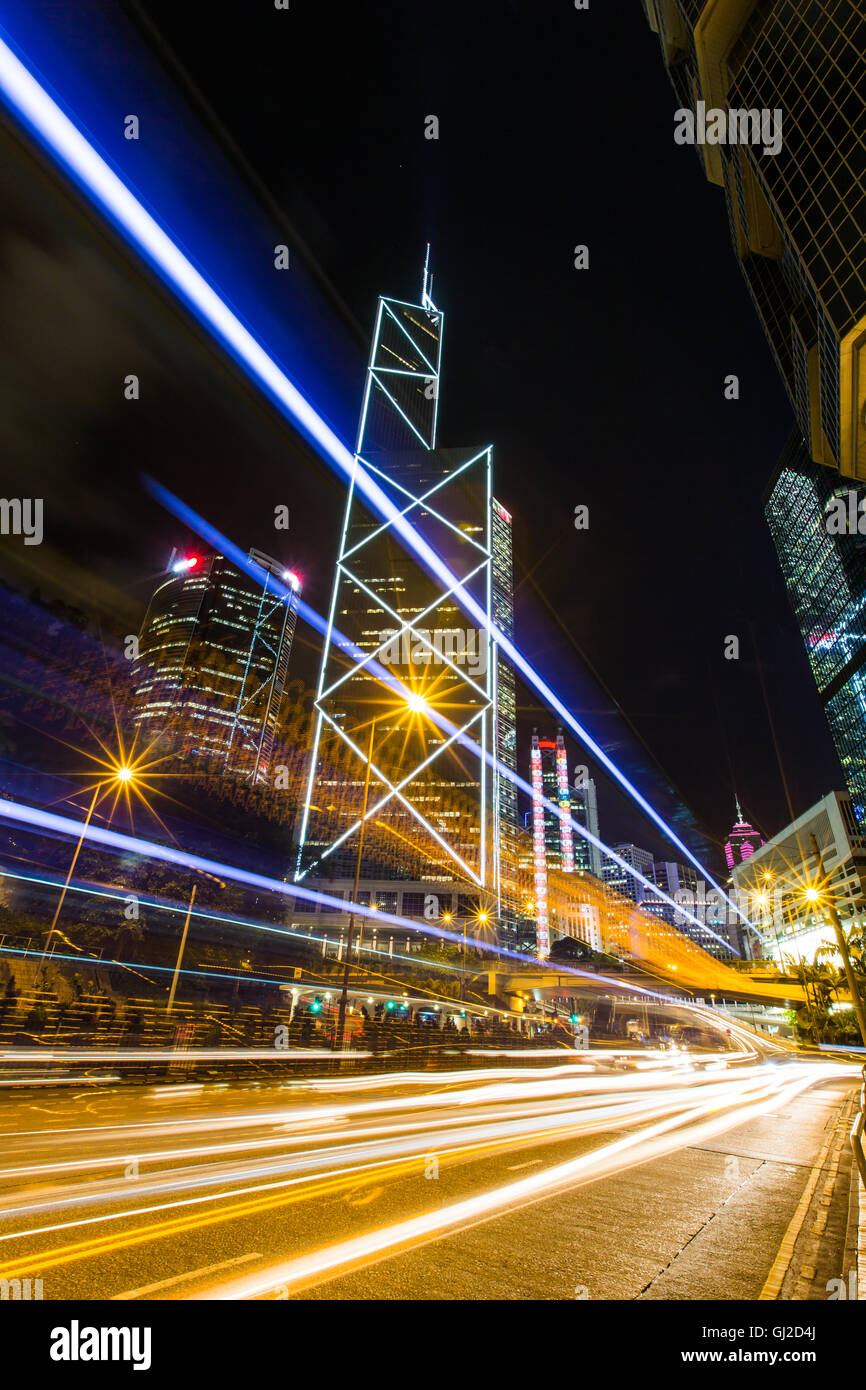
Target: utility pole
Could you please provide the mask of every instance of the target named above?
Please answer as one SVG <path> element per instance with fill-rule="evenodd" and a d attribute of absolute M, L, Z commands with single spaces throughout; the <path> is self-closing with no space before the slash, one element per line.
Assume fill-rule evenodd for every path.
<path fill-rule="evenodd" d="M 832 893 L 829 892 L 827 905 L 830 917 L 834 927 L 838 949 L 843 961 L 849 989 L 864 1046 L 866 1046 L 866 1013 L 856 977 L 852 965 L 843 927 L 837 911 Z M 820 882 L 824 882 L 825 878 L 822 855 L 818 847 L 816 837 L 813 832 L 810 837 L 814 853 L 817 859 Z"/>
<path fill-rule="evenodd" d="M 37 978 L 44 965 L 49 948 L 71 879 L 85 836 L 102 788 L 100 783 L 96 789 L 81 830 L 59 899 L 57 904 L 35 976 Z"/>
<path fill-rule="evenodd" d="M 365 775 L 362 810 L 357 849 L 352 900 L 354 905 L 350 912 L 347 933 L 347 945 L 339 1007 L 335 1044 L 337 1053 L 343 1050 L 348 996 L 349 974 L 354 933 L 355 917 L 354 906 L 358 897 L 369 790 L 374 731 L 377 719 L 371 720 Z"/>
<path fill-rule="evenodd" d="M 197 885 L 194 884 L 192 890 L 184 925 L 175 969 L 171 985 L 167 1006 L 167 1014 L 172 1011 L 178 979 L 182 962 Z"/>

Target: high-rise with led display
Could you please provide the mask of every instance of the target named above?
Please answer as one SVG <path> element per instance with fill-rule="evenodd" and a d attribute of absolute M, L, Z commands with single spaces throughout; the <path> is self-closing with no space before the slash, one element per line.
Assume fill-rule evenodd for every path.
<path fill-rule="evenodd" d="M 497 767 L 494 776 L 494 856 L 499 868 L 500 898 L 507 915 L 518 899 L 518 805 L 516 784 Z M 514 637 L 512 515 L 494 496 L 491 502 L 492 583 L 491 587 L 493 619 L 498 629 L 510 639 Z M 494 669 L 494 743 L 497 762 L 516 774 L 517 767 L 517 737 L 515 677 L 512 665 L 497 648 Z"/>
<path fill-rule="evenodd" d="M 575 832 L 572 825 L 572 805 L 568 774 L 567 755 L 563 734 L 560 730 L 555 739 L 540 738 L 537 732 L 533 732 L 530 753 L 530 774 L 532 793 L 532 856 L 534 901 L 539 956 L 545 957 L 549 953 L 551 920 L 548 899 L 548 884 L 550 871 L 575 874 Z"/>
<path fill-rule="evenodd" d="M 256 572 L 245 573 L 220 554 L 193 554 L 173 561 L 151 597 L 139 638 L 139 656 L 135 666 L 135 724 L 146 744 L 166 736 L 175 752 L 188 764 L 206 772 L 231 774 L 253 784 L 270 780 L 270 765 L 297 617 L 300 582 L 278 562 L 256 550 L 249 551 Z"/>

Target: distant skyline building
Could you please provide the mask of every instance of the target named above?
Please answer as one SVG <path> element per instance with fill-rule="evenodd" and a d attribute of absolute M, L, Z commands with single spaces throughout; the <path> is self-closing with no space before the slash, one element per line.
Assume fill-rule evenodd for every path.
<path fill-rule="evenodd" d="M 571 792 L 571 810 L 572 818 L 585 828 L 596 840 L 600 840 L 597 791 L 596 781 L 592 778 L 585 775 L 580 782 L 573 785 Z M 580 870 L 591 874 L 599 879 L 603 879 L 603 863 L 602 852 L 595 844 L 581 836 L 579 832 L 574 832 L 574 857 L 576 867 Z"/>
<path fill-rule="evenodd" d="M 866 46 L 862 0 L 835 0 L 831 5 L 787 0 L 642 0 L 651 26 L 660 36 L 664 59 L 681 110 L 704 116 L 705 137 L 694 145 L 708 180 L 724 188 L 733 244 L 748 288 L 791 401 L 810 458 L 853 478 L 866 478 L 866 130 L 863 94 L 866 90 Z M 709 136 L 711 112 L 724 112 L 725 139 L 717 143 Z"/>
<path fill-rule="evenodd" d="M 840 499 L 847 515 L 849 483 L 815 462 L 796 434 L 788 443 L 765 496 L 765 513 L 792 607 L 856 814 L 862 822 L 866 821 L 866 535 L 859 534 L 857 506 L 866 489 L 855 489 L 855 525 L 841 530 L 829 524 L 829 512 Z"/>
<path fill-rule="evenodd" d="M 598 820 L 595 784 L 590 778 L 585 786 L 577 790 L 570 785 L 567 749 L 561 728 L 555 738 L 543 738 L 533 730 L 530 755 L 532 857 L 522 856 L 520 868 L 532 871 L 534 910 L 540 955 L 549 952 L 551 930 L 562 931 L 569 916 L 588 918 L 598 915 L 589 898 L 580 892 L 580 878 L 593 873 L 601 880 L 601 853 L 595 846 L 590 846 L 571 822 L 577 821 L 598 838 Z M 551 873 L 569 875 L 573 886 L 564 897 L 560 880 L 557 909 L 551 909 L 549 887 Z"/>
<path fill-rule="evenodd" d="M 648 891 L 636 877 L 611 858 L 605 858 L 603 868 L 603 880 L 611 889 L 638 904 Z M 630 866 L 652 882 L 654 859 L 652 853 L 630 843 L 613 846 L 616 853 Z"/>
<path fill-rule="evenodd" d="M 736 819 L 731 831 L 725 843 L 725 858 L 729 872 L 750 857 L 764 844 L 764 840 L 756 830 L 745 820 L 737 797 L 735 797 Z"/>
<path fill-rule="evenodd" d="M 502 676 L 488 631 L 468 624 L 464 610 L 401 542 L 395 525 L 371 510 L 353 478 L 348 491 L 315 704 L 315 724 L 308 782 L 300 827 L 296 878 L 351 879 L 357 851 L 368 760 L 370 771 L 362 872 L 373 879 L 427 877 L 497 894 L 499 886 L 498 844 L 502 829 L 489 753 L 509 749 L 507 681 L 500 710 L 496 709 L 496 681 Z M 356 455 L 369 475 L 491 616 L 494 598 L 505 617 L 510 601 L 508 544 L 502 529 L 497 529 L 498 554 L 494 560 L 494 519 L 505 524 L 492 505 L 492 448 L 442 449 L 438 443 L 443 315 L 431 297 L 426 264 L 419 302 L 379 298 L 358 429 Z M 466 746 L 466 739 L 480 746 L 480 756 Z"/>
<path fill-rule="evenodd" d="M 654 861 L 652 875 L 653 880 L 660 889 L 672 899 L 677 892 L 689 891 L 696 896 L 698 887 L 698 874 L 692 866 L 672 861 Z"/>
<path fill-rule="evenodd" d="M 737 930 L 728 924 L 728 907 L 722 895 L 709 887 L 692 866 L 673 861 L 655 861 L 652 876 L 659 890 L 685 911 L 679 911 L 659 897 L 654 900 L 651 894 L 640 903 L 644 909 L 654 911 L 664 921 L 692 939 L 706 951 L 720 958 L 730 957 L 738 948 Z"/>
<path fill-rule="evenodd" d="M 139 637 L 139 654 L 134 668 L 135 690 L 134 723 L 146 743 L 167 735 L 179 755 L 202 772 L 231 774 L 252 784 L 271 780 L 271 760 L 297 617 L 300 582 L 284 565 L 254 548 L 248 557 L 258 568 L 260 577 L 252 577 L 219 554 L 190 553 L 173 559 L 151 597 Z"/>

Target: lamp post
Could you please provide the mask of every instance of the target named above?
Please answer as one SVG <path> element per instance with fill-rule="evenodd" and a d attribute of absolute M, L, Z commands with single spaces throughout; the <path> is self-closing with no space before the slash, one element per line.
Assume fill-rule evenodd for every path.
<path fill-rule="evenodd" d="M 355 923 L 354 905 L 357 901 L 359 887 L 367 814 L 375 725 L 390 712 L 385 712 L 371 719 L 370 725 L 361 816 L 356 857 L 352 900 L 353 904 L 347 928 L 347 944 L 339 1006 L 335 1044 L 337 1052 L 343 1050 L 348 996 L 349 975 Z M 426 701 L 415 692 L 407 691 L 403 697 L 407 706 L 412 713 L 421 714 L 427 709 Z"/>
<path fill-rule="evenodd" d="M 464 916 L 457 924 L 462 926 L 460 997 L 461 1002 L 465 1002 L 467 993 L 466 974 L 467 934 L 468 918 Z M 483 927 L 489 920 L 489 914 L 482 909 L 472 919 Z M 442 915 L 442 921 L 450 925 L 454 919 L 452 913 L 447 912 Z"/>
<path fill-rule="evenodd" d="M 357 901 L 358 896 L 368 802 L 374 732 L 377 719 L 371 720 L 366 764 L 361 818 L 358 839 L 352 899 L 353 906 L 350 912 L 347 930 L 347 943 L 339 1008 L 335 1043 L 338 1053 L 343 1050 L 348 996 L 349 975 L 354 933 L 355 918 L 354 905 Z"/>
<path fill-rule="evenodd" d="M 167 1005 L 167 1014 L 171 1013 L 173 1006 L 177 984 L 184 952 L 197 885 L 193 884 L 190 899 L 182 933 L 177 960 L 170 989 Z"/>
<path fill-rule="evenodd" d="M 37 976 L 43 967 L 67 892 L 88 827 L 105 783 L 99 782 L 96 787 L 82 827 L 53 917 L 37 969 Z M 132 769 L 125 765 L 119 765 L 114 772 L 113 780 L 123 783 L 129 783 L 133 777 Z"/>

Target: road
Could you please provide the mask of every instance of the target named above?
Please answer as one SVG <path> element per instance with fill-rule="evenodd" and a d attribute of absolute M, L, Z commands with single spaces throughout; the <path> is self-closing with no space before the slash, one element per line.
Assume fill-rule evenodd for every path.
<path fill-rule="evenodd" d="M 858 1079 L 853 1065 L 771 1052 L 748 1044 L 731 1051 L 674 1056 L 640 1049 L 525 1057 L 500 1053 L 482 1069 L 355 1078 L 323 1073 L 319 1080 L 217 1085 L 109 1086 L 100 1092 L 24 1088 L 0 1099 L 0 1278 L 42 1278 L 45 1299 L 313 1298 L 370 1299 L 730 1299 L 768 1297 L 826 1297 L 825 1281 L 840 1274 L 847 1208 L 844 1118 Z M 787 1234 L 795 1259 L 776 1261 Z"/>

